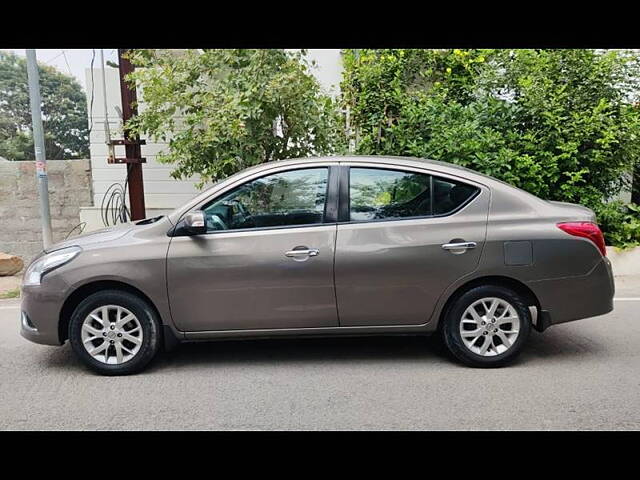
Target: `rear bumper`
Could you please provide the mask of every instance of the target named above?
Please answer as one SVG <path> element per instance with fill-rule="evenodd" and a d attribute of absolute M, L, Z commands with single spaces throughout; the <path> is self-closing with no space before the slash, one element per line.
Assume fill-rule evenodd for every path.
<path fill-rule="evenodd" d="M 542 311 L 541 317 L 545 320 L 542 330 L 548 326 L 605 314 L 613 311 L 613 300 L 615 289 L 613 274 L 610 261 L 604 257 L 587 275 L 575 277 L 567 277 L 530 282 L 528 285 L 538 298 Z"/>

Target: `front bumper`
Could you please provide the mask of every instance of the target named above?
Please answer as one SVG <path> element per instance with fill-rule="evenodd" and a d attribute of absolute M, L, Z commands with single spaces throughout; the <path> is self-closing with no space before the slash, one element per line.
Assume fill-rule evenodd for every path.
<path fill-rule="evenodd" d="M 20 332 L 23 337 L 35 343 L 50 345 L 61 345 L 59 330 L 60 313 L 65 299 L 66 284 L 49 279 L 44 280 L 41 286 L 23 286 L 21 297 L 21 328 Z"/>
<path fill-rule="evenodd" d="M 530 282 L 529 286 L 537 297 L 541 307 L 546 326 L 602 315 L 611 312 L 613 308 L 613 299 L 615 292 L 615 286 L 611 263 L 608 258 L 604 257 L 587 275 L 575 277 L 567 277 Z"/>

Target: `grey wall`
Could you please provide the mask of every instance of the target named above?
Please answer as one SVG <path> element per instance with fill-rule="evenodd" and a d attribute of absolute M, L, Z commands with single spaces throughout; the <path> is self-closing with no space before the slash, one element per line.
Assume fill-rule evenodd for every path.
<path fill-rule="evenodd" d="M 42 227 L 40 215 L 35 173 L 35 161 L 8 161 L 0 160 L 0 251 L 21 256 L 26 264 L 42 250 Z M 80 207 L 92 205 L 92 190 L 90 160 L 52 160 L 47 162 L 48 172 L 50 204 L 54 242 L 62 240 L 73 227 L 80 223 Z M 72 235 L 78 234 L 77 229 Z"/>

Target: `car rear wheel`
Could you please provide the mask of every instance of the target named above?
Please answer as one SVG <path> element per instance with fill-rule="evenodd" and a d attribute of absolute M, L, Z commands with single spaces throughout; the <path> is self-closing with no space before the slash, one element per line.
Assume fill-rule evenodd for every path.
<path fill-rule="evenodd" d="M 531 320 L 529 310 L 517 293 L 504 287 L 487 285 L 473 288 L 457 298 L 445 316 L 442 332 L 446 346 L 455 357 L 467 365 L 475 367 L 497 367 L 505 365 L 514 360 L 520 352 L 531 330 Z"/>
<path fill-rule="evenodd" d="M 115 290 L 109 290 L 92 294 L 81 302 L 72 315 L 69 327 L 69 336 L 72 348 L 76 354 L 89 368 L 103 375 L 125 375 L 140 371 L 153 359 L 160 347 L 160 324 L 154 311 L 148 303 L 132 293 Z"/>

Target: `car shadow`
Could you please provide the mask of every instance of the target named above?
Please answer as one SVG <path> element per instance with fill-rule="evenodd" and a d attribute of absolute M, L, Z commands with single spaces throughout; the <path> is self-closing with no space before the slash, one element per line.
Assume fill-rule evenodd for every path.
<path fill-rule="evenodd" d="M 316 362 L 324 363 L 373 361 L 392 362 L 416 361 L 435 364 L 445 363 L 467 368 L 454 360 L 437 334 L 432 336 L 387 336 L 279 339 L 244 340 L 233 340 L 216 342 L 186 343 L 179 346 L 176 350 L 160 355 L 151 368 L 158 369 L 165 367 L 186 367 L 205 364 L 252 364 Z M 522 353 L 511 366 L 523 366 L 529 363 L 567 361 L 600 355 L 607 350 L 605 345 L 595 340 L 575 333 L 558 329 L 550 329 L 543 333 L 532 332 Z"/>
<path fill-rule="evenodd" d="M 414 336 L 368 337 L 299 338 L 236 340 L 190 343 L 181 344 L 174 351 L 162 353 L 150 368 L 154 370 L 166 367 L 186 367 L 205 364 L 225 365 L 283 363 L 336 363 L 370 361 L 374 360 L 395 362 L 408 361 L 447 361 L 447 353 L 436 337 Z"/>
<path fill-rule="evenodd" d="M 586 335 L 575 325 L 561 325 L 552 327 L 542 333 L 533 331 L 521 356 L 527 358 L 533 357 L 542 359 L 547 358 L 559 359 L 564 358 L 598 356 L 610 350 L 606 343 L 606 339 L 599 335 Z"/>
<path fill-rule="evenodd" d="M 150 372 L 159 372 L 167 368 L 196 368 L 206 365 L 219 366 L 242 365 L 268 365 L 310 363 L 344 363 L 370 361 L 389 362 L 418 362 L 434 365 L 445 363 L 451 366 L 466 367 L 452 359 L 438 335 L 430 336 L 389 336 L 263 339 L 186 343 L 169 352 L 161 352 L 145 371 Z M 517 367 L 544 362 L 570 361 L 600 355 L 607 350 L 607 346 L 596 339 L 577 334 L 573 331 L 555 327 L 542 334 L 533 331 L 522 353 L 510 367 Z M 42 363 L 49 368 L 69 370 L 86 370 L 67 344 L 63 348 L 47 349 L 42 352 Z"/>

